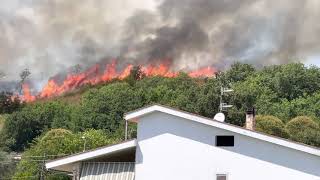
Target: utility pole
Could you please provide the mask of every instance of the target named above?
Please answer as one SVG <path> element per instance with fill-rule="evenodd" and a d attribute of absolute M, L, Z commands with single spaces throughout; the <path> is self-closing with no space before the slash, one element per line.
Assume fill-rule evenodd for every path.
<path fill-rule="evenodd" d="M 221 88 L 220 101 L 219 112 L 227 111 L 227 109 L 233 107 L 233 105 L 228 105 L 228 104 L 223 102 L 223 97 L 226 93 L 230 93 L 234 91 L 233 89 L 230 89 L 222 87 Z"/>

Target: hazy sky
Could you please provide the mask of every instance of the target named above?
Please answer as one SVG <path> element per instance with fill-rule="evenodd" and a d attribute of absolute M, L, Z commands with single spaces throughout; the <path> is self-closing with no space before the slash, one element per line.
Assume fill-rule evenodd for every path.
<path fill-rule="evenodd" d="M 307 59 L 309 60 L 305 63 L 312 65 L 316 65 L 320 67 L 320 56 L 315 56 Z"/>

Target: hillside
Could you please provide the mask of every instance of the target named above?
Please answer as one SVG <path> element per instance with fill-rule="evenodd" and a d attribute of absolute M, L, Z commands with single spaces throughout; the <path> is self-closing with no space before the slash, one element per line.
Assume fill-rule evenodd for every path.
<path fill-rule="evenodd" d="M 123 137 L 123 113 L 152 104 L 157 103 L 170 106 L 211 118 L 217 113 L 220 101 L 220 93 L 221 87 L 233 88 L 234 92 L 224 97 L 224 102 L 235 105 L 226 112 L 227 122 L 242 127 L 245 119 L 245 112 L 248 108 L 256 107 L 258 115 L 257 130 L 273 135 L 320 147 L 320 67 L 307 67 L 302 64 L 291 64 L 265 67 L 261 69 L 257 69 L 250 65 L 236 63 L 227 71 L 221 73 L 215 78 L 192 78 L 183 73 L 173 78 L 155 76 L 155 77 L 134 78 L 139 76 L 132 74 L 124 80 L 107 83 L 92 87 L 84 87 L 71 93 L 50 99 L 46 99 L 23 105 L 7 116 L 6 121 L 0 135 L 0 147 L 5 150 L 22 152 L 26 150 L 38 155 L 48 150 L 49 145 L 41 145 L 41 138 L 45 137 L 47 132 L 53 129 L 66 129 L 61 132 L 68 134 L 72 133 L 81 134 L 93 129 L 101 131 L 113 141 L 121 141 Z M 69 143 L 76 142 L 71 145 L 75 152 L 79 151 L 79 147 L 75 147 L 79 140 L 66 141 Z M 130 127 L 130 137 L 135 137 L 135 127 Z M 70 148 L 66 147 L 66 151 L 60 150 L 57 152 L 70 153 Z"/>

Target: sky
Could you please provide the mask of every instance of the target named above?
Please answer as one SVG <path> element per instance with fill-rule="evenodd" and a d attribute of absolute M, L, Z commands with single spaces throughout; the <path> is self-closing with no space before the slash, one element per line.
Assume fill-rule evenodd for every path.
<path fill-rule="evenodd" d="M 319 67 L 320 67 L 320 56 L 313 56 L 315 57 L 308 58 L 307 62 L 306 63 L 306 64 L 311 65 L 315 65 Z"/>

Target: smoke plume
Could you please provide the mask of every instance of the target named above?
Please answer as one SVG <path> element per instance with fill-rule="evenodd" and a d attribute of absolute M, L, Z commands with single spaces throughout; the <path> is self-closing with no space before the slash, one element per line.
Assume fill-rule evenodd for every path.
<path fill-rule="evenodd" d="M 241 61 L 254 64 L 257 66 L 286 63 L 291 61 L 302 60 L 319 55 L 320 49 L 320 25 L 317 21 L 320 17 L 320 2 L 316 0 L 301 1 L 297 0 L 203 0 L 141 0 L 137 1 L 127 0 L 92 0 L 88 1 L 68 0 L 3 0 L 0 10 L 0 70 L 6 74 L 7 81 L 18 79 L 20 71 L 28 67 L 32 73 L 31 78 L 39 82 L 45 82 L 50 77 L 59 72 L 66 71 L 77 64 L 86 67 L 102 60 L 117 58 L 122 64 L 129 63 L 137 64 L 156 63 L 164 58 L 172 60 L 172 68 L 176 70 L 186 70 L 198 68 L 205 66 L 214 66 L 221 69 L 226 68 L 235 61 Z"/>

